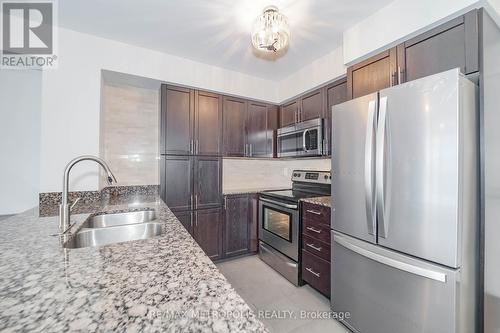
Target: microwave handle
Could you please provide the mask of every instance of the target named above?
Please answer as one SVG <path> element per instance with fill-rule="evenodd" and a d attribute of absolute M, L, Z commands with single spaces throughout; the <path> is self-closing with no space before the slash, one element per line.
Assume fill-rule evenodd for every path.
<path fill-rule="evenodd" d="M 303 132 L 303 151 L 306 152 L 309 150 L 307 148 L 306 135 L 309 131 L 309 129 L 305 129 Z"/>

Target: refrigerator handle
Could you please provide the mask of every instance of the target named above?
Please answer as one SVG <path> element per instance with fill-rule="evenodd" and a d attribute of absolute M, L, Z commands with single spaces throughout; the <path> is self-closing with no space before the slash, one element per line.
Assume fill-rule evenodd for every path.
<path fill-rule="evenodd" d="M 334 242 L 355 253 L 384 265 L 409 273 L 430 279 L 441 282 L 446 283 L 446 274 L 441 272 L 436 271 L 407 263 L 394 259 L 388 257 L 368 250 L 352 243 L 348 240 L 341 236 L 335 235 Z"/>
<path fill-rule="evenodd" d="M 379 119 L 377 127 L 376 142 L 376 187 L 376 210 L 379 223 L 378 224 L 378 237 L 387 238 L 388 226 L 388 218 L 386 215 L 386 203 L 385 192 L 386 178 L 385 180 L 386 173 L 385 156 L 387 153 L 386 148 L 387 108 L 387 97 L 380 97 L 379 114 Z"/>
<path fill-rule="evenodd" d="M 374 181 L 373 164 L 373 145 L 374 143 L 373 136 L 375 124 L 376 100 L 371 100 L 368 105 L 368 119 L 366 127 L 364 166 L 365 200 L 365 204 L 367 219 L 368 234 L 374 235 L 375 223 L 375 213 L 374 188 L 373 179 Z"/>

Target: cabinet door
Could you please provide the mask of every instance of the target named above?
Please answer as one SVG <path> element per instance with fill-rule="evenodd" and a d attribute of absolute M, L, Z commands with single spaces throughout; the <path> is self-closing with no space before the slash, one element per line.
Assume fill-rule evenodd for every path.
<path fill-rule="evenodd" d="M 165 170 L 163 170 L 165 176 L 164 180 L 165 200 L 166 203 L 172 211 L 188 210 L 192 208 L 192 157 L 188 156 L 164 156 L 164 166 Z"/>
<path fill-rule="evenodd" d="M 214 260 L 222 258 L 222 213 L 220 208 L 216 209 L 200 210 L 194 212 L 194 238 L 200 246 L 211 259 Z"/>
<path fill-rule="evenodd" d="M 223 133 L 224 156 L 230 156 L 241 157 L 245 156 L 246 150 L 246 131 L 245 127 L 247 106 L 244 100 L 227 97 L 225 97 L 223 107 L 223 119 L 224 124 Z"/>
<path fill-rule="evenodd" d="M 296 123 L 298 120 L 299 101 L 298 100 L 294 100 L 281 106 L 280 128 L 281 127 L 282 127 Z"/>
<path fill-rule="evenodd" d="M 300 114 L 299 120 L 304 121 L 321 117 L 323 116 L 326 106 L 325 91 L 323 87 L 319 89 L 305 95 L 301 99 L 301 106 L 299 114 Z"/>
<path fill-rule="evenodd" d="M 279 126 L 279 107 L 275 105 L 268 105 L 267 118 L 267 155 L 270 157 L 276 157 L 276 131 Z"/>
<path fill-rule="evenodd" d="M 335 82 L 326 88 L 327 102 L 327 106 L 324 118 L 324 135 L 325 133 L 324 142 L 324 155 L 331 156 L 331 130 L 332 126 L 331 122 L 332 116 L 332 106 L 338 104 L 345 102 L 347 99 L 347 79 L 342 79 Z"/>
<path fill-rule="evenodd" d="M 348 98 L 351 99 L 366 95 L 397 84 L 395 81 L 397 63 L 396 48 L 391 48 L 358 64 L 356 64 L 348 68 L 347 73 Z"/>
<path fill-rule="evenodd" d="M 250 215 L 249 208 L 249 200 L 248 195 L 233 195 L 229 196 L 226 196 L 224 200 L 225 213 L 224 220 L 224 256 L 234 256 L 243 254 L 249 252 L 249 219 Z"/>
<path fill-rule="evenodd" d="M 221 155 L 222 143 L 222 99 L 220 95 L 210 93 L 201 91 L 195 91 L 195 98 L 196 102 L 195 107 L 195 137 L 194 150 L 196 155 L 212 155 L 217 156 Z"/>
<path fill-rule="evenodd" d="M 166 85 L 162 85 L 162 98 L 161 102 L 162 108 L 162 139 L 163 153 L 168 154 L 186 155 L 191 154 L 192 148 L 193 128 L 194 106 L 194 91 L 190 89 Z"/>
<path fill-rule="evenodd" d="M 248 102 L 247 119 L 247 135 L 248 149 L 247 154 L 251 157 L 268 156 L 267 145 L 267 104 L 258 103 L 256 102 Z"/>
<path fill-rule="evenodd" d="M 402 82 L 409 81 L 455 68 L 460 68 L 462 73 L 468 74 L 479 70 L 478 61 L 478 46 L 477 9 L 463 16 L 459 17 L 405 42 L 398 46 L 398 74 Z"/>
<path fill-rule="evenodd" d="M 189 233 L 189 234 L 193 235 L 193 211 L 182 211 L 180 212 L 174 212 L 174 214 L 182 225 L 184 226 Z"/>
<path fill-rule="evenodd" d="M 222 182 L 222 160 L 218 157 L 204 157 L 200 156 L 195 158 L 196 160 L 194 172 L 194 200 L 195 209 L 202 209 L 220 207 L 222 198 L 222 190 L 221 186 Z"/>
<path fill-rule="evenodd" d="M 258 236 L 258 202 L 259 194 L 250 194 L 249 197 L 249 252 L 258 252 L 259 241 Z"/>

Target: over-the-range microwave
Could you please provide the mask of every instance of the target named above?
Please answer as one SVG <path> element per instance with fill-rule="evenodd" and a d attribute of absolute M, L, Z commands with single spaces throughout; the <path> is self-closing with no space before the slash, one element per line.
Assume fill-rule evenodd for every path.
<path fill-rule="evenodd" d="M 277 131 L 277 157 L 296 157 L 317 156 L 321 156 L 323 152 L 323 118 L 317 118 L 292 125 L 280 128 Z"/>

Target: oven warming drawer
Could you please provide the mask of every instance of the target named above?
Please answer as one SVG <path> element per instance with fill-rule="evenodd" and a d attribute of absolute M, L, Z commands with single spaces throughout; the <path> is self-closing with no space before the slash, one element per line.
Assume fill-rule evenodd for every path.
<path fill-rule="evenodd" d="M 277 271 L 293 284 L 299 287 L 299 264 L 296 262 L 285 256 L 275 249 L 261 241 L 259 243 L 259 255 L 260 259 Z"/>

